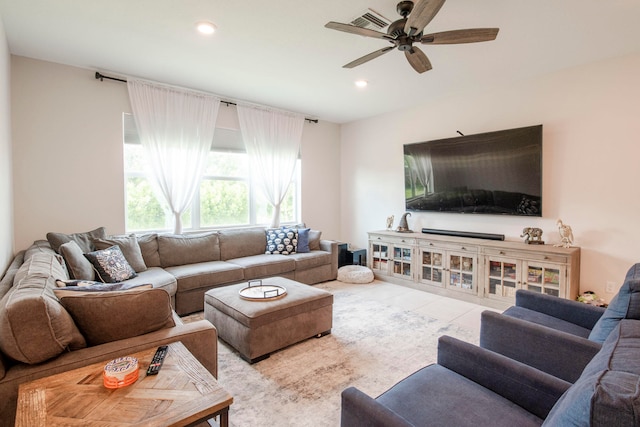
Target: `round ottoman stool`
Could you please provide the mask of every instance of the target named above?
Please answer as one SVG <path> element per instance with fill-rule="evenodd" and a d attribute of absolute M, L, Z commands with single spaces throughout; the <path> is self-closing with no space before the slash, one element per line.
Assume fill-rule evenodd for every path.
<path fill-rule="evenodd" d="M 369 283 L 374 280 L 374 275 L 372 271 L 366 266 L 353 265 L 349 265 L 338 268 L 337 280 L 346 283 L 353 283 L 360 284 Z"/>

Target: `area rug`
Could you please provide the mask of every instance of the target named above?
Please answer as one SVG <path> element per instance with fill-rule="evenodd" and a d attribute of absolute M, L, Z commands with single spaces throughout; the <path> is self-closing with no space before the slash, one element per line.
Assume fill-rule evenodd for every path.
<path fill-rule="evenodd" d="M 267 359 L 251 365 L 241 359 L 237 353 L 222 341 L 219 346 L 219 382 L 235 398 L 230 410 L 230 426 L 236 427 L 289 426 L 304 427 L 340 426 L 341 391 L 350 386 L 355 386 L 374 398 L 397 382 L 419 369 L 436 361 L 438 337 L 445 334 L 477 344 L 477 337 L 471 332 L 454 325 L 395 307 L 391 307 L 349 291 L 329 289 L 334 294 L 333 325 L 332 334 L 319 338 L 313 338 L 274 353 Z"/>

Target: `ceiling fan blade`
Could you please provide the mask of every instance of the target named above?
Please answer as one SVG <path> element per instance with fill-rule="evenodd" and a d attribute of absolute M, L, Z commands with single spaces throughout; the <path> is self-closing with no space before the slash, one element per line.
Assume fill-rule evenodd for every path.
<path fill-rule="evenodd" d="M 477 28 L 475 29 L 468 29 L 456 30 L 427 34 L 422 37 L 420 41 L 424 44 L 452 44 L 469 43 L 489 41 L 495 40 L 499 30 L 498 28 Z"/>
<path fill-rule="evenodd" d="M 389 46 L 376 51 L 375 51 L 353 61 L 343 66 L 343 68 L 353 68 L 367 62 L 380 56 L 395 48 L 393 46 Z"/>
<path fill-rule="evenodd" d="M 414 4 L 413 9 L 408 17 L 405 27 L 405 33 L 410 36 L 420 33 L 425 27 L 435 17 L 446 0 L 417 0 Z"/>
<path fill-rule="evenodd" d="M 325 23 L 325 27 L 331 29 L 345 32 L 353 34 L 381 39 L 394 40 L 388 34 L 365 28 L 358 27 L 353 25 L 340 23 L 331 21 L 326 24 Z"/>
<path fill-rule="evenodd" d="M 405 55 L 407 59 L 410 64 L 418 73 L 422 73 L 431 70 L 432 66 L 428 58 L 424 52 L 417 47 L 413 46 L 410 50 L 405 50 Z"/>

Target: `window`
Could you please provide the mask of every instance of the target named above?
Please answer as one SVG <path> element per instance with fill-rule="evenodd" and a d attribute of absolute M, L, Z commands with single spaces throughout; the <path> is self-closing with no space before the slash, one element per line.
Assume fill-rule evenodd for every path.
<path fill-rule="evenodd" d="M 239 130 L 217 128 L 199 188 L 190 207 L 182 216 L 183 230 L 194 230 L 247 225 L 268 225 L 271 220 L 273 208 L 259 192 L 251 184 L 251 179 L 248 156 L 244 150 Z M 171 214 L 166 211 L 163 203 L 156 198 L 149 180 L 145 174 L 145 163 L 142 147 L 138 139 L 132 115 L 124 113 L 124 160 L 126 227 L 127 232 L 153 230 L 166 230 L 171 228 L 173 223 Z M 300 159 L 281 209 L 281 222 L 299 222 L 300 203 Z"/>

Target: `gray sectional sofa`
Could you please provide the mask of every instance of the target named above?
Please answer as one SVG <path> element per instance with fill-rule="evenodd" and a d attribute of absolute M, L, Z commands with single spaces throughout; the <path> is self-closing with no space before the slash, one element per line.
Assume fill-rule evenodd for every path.
<path fill-rule="evenodd" d="M 66 235 L 58 233 L 48 233 L 47 240 L 33 243 L 42 250 L 52 249 L 62 254 L 72 278 L 90 280 L 94 279 L 92 266 L 82 268 L 82 263 L 89 264 L 81 253 L 76 254 L 64 248 L 69 239 L 75 240 L 83 252 L 118 245 L 132 266 L 141 265 L 135 269 L 137 276 L 125 281 L 131 283 L 150 283 L 167 291 L 171 297 L 176 312 L 180 316 L 204 310 L 204 293 L 211 288 L 267 277 L 282 276 L 308 285 L 336 279 L 338 264 L 337 242 L 321 239 L 321 231 L 308 230 L 308 252 L 285 255 L 274 253 L 266 253 L 266 229 L 262 227 L 224 229 L 202 233 L 181 235 L 152 233 L 133 237 L 129 235 L 107 236 L 103 227 L 88 232 Z M 82 277 L 74 276 L 73 271 L 79 271 Z"/>
<path fill-rule="evenodd" d="M 217 377 L 217 332 L 215 327 L 205 320 L 184 324 L 178 315 L 204 310 L 204 292 L 212 288 L 270 276 L 281 276 L 309 284 L 335 279 L 337 275 L 337 243 L 320 239 L 320 232 L 309 232 L 309 252 L 286 255 L 266 253 L 265 228 L 223 230 L 193 235 L 148 234 L 141 236 L 107 236 L 103 227 L 89 232 L 73 234 L 49 233 L 46 240 L 38 240 L 29 248 L 18 253 L 0 281 L 0 426 L 13 426 L 19 384 L 32 380 L 172 342 L 181 341 L 187 348 L 213 375 Z M 83 253 L 117 245 L 136 276 L 114 285 L 117 289 L 106 292 L 79 292 L 68 287 L 60 287 L 59 280 L 92 280 L 96 278 Z"/>

